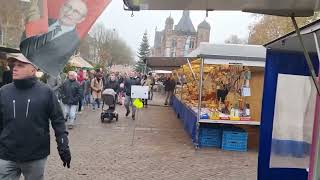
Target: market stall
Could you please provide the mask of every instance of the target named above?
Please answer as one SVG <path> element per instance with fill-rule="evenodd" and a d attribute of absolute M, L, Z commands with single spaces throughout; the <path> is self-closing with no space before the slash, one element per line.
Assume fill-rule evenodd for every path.
<path fill-rule="evenodd" d="M 201 43 L 200 47 L 187 56 L 195 60 L 182 66 L 182 67 L 174 72 L 178 80 L 183 82 L 181 88 L 177 90 L 174 100 L 173 106 L 178 115 L 183 121 L 186 129 L 192 138 L 195 145 L 202 147 L 210 146 L 223 148 L 223 144 L 221 132 L 215 137 L 204 137 L 204 131 L 214 131 L 219 127 L 227 125 L 235 125 L 232 127 L 239 127 L 247 133 L 247 140 L 243 149 L 224 148 L 230 150 L 234 150 L 247 151 L 247 141 L 250 148 L 257 147 L 257 140 L 259 137 L 258 128 L 249 126 L 260 126 L 260 120 L 261 106 L 264 72 L 265 56 L 266 50 L 263 46 L 241 45 L 221 45 Z M 209 139 L 215 139 L 216 144 L 210 144 Z"/>
<path fill-rule="evenodd" d="M 168 74 L 171 74 L 173 69 L 174 70 L 180 68 L 180 67 L 188 62 L 187 58 L 183 57 L 146 57 L 145 62 L 147 66 L 147 67 L 151 69 L 151 72 L 157 73 L 159 76 L 160 77 L 164 77 Z M 160 91 L 164 94 L 164 87 L 162 83 L 158 81 L 157 83 L 156 81 L 156 86 L 155 88 Z"/>

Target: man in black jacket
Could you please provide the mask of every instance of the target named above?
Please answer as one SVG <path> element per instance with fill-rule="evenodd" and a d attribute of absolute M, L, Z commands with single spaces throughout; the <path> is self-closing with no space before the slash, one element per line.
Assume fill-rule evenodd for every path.
<path fill-rule="evenodd" d="M 67 121 L 68 127 L 68 129 L 72 129 L 74 124 L 74 121 L 76 116 L 76 112 L 78 107 L 78 103 L 82 95 L 81 96 L 82 93 L 80 88 L 80 84 L 76 81 L 77 73 L 73 71 L 70 71 L 68 74 L 68 78 L 63 84 L 61 87 L 61 91 L 60 91 L 62 102 L 64 105 L 64 113 L 66 117 L 65 117 Z"/>
<path fill-rule="evenodd" d="M 18 54 L 8 59 L 13 62 L 13 83 L 3 86 L 0 90 L 0 180 L 18 180 L 22 173 L 26 180 L 44 180 L 44 170 L 47 157 L 50 153 L 50 148 L 49 119 L 54 130 L 58 147 L 58 151 L 64 166 L 70 167 L 71 156 L 68 144 L 68 138 L 62 111 L 57 98 L 52 90 L 46 85 L 38 81 L 35 76 L 37 70 L 35 66 L 30 63 L 23 55 Z"/>
<path fill-rule="evenodd" d="M 125 80 L 124 84 L 125 88 L 126 95 L 125 98 L 125 107 L 127 112 L 126 113 L 126 118 L 130 113 L 130 105 L 132 105 L 132 115 L 132 119 L 135 120 L 135 116 L 136 108 L 132 104 L 134 100 L 131 97 L 131 86 L 134 85 L 140 85 L 140 81 L 136 78 L 135 79 L 133 71 L 129 73 L 129 78 Z"/>

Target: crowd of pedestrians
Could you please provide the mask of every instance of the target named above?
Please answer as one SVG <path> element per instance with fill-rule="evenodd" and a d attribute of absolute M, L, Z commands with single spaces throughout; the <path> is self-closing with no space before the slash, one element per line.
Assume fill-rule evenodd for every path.
<path fill-rule="evenodd" d="M 153 91 L 157 81 L 162 83 L 166 92 L 165 106 L 171 104 L 171 99 L 175 89 L 176 83 L 171 74 L 166 77 L 155 78 L 153 74 L 143 74 L 132 72 L 125 74 L 121 74 L 116 72 L 104 73 L 102 69 L 88 71 L 81 69 L 74 71 L 70 71 L 57 77 L 46 75 L 44 77 L 46 84 L 42 83 L 36 78 L 37 67 L 33 65 L 30 61 L 23 56 L 19 56 L 14 58 L 9 59 L 12 64 L 12 77 L 7 77 L 8 82 L 4 84 L 0 89 L 0 179 L 8 180 L 20 178 L 21 172 L 27 179 L 34 180 L 43 180 L 44 169 L 50 150 L 49 122 L 54 130 L 56 138 L 58 152 L 63 163 L 63 166 L 70 168 L 71 158 L 71 153 L 69 148 L 68 133 L 67 129 L 73 129 L 77 114 L 81 112 L 85 107 L 90 108 L 94 111 L 102 107 L 101 102 L 102 94 L 105 89 L 112 89 L 116 94 L 116 102 L 125 106 L 127 118 L 131 114 L 132 120 L 135 120 L 136 108 L 133 104 L 135 100 L 131 95 L 131 87 L 135 85 L 148 86 L 149 90 L 149 94 L 147 99 L 143 99 L 144 106 L 148 107 L 148 100 L 153 100 Z"/>

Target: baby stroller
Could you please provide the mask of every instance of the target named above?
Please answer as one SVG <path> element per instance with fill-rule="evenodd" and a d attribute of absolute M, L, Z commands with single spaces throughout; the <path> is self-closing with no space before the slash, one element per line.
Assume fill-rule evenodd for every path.
<path fill-rule="evenodd" d="M 102 94 L 102 98 L 103 102 L 101 116 L 101 122 L 103 123 L 105 119 L 108 119 L 108 122 L 110 122 L 115 118 L 117 122 L 118 120 L 118 114 L 119 113 L 115 112 L 116 100 L 116 92 L 112 89 L 105 89 Z M 106 105 L 108 106 L 108 109 L 104 109 L 105 104 Z"/>

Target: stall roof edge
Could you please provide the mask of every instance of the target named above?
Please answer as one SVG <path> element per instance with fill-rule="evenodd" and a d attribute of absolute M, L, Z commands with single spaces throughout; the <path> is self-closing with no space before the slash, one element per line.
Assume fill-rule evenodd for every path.
<path fill-rule="evenodd" d="M 154 70 L 173 70 L 178 68 L 185 64 L 187 64 L 187 61 L 188 57 L 146 57 L 146 63 L 148 67 Z M 191 57 L 190 61 L 194 60 Z"/>
<path fill-rule="evenodd" d="M 292 0 L 239 0 L 235 1 L 215 0 L 188 0 L 187 2 L 184 0 L 145 0 L 141 1 L 131 0 L 123 0 L 125 6 L 125 10 L 135 11 L 146 10 L 203 10 L 212 11 L 212 10 L 219 11 L 239 11 L 255 13 L 291 17 L 289 16 L 302 17 L 311 16 L 316 11 L 320 10 L 320 5 L 317 0 L 298 0 L 300 1 Z"/>
<path fill-rule="evenodd" d="M 314 32 L 319 30 L 320 29 L 320 19 L 317 20 L 306 25 L 302 27 L 300 27 L 300 31 L 303 31 L 309 28 L 311 29 L 311 32 Z M 276 42 L 284 39 L 292 35 L 296 35 L 296 31 L 292 31 L 284 35 L 269 42 L 263 45 L 263 46 L 267 47 L 272 44 Z M 311 28 L 318 25 L 319 27 L 316 27 L 316 29 L 313 29 Z"/>
<path fill-rule="evenodd" d="M 213 56 L 222 57 L 222 56 L 227 57 L 241 57 L 246 58 L 244 57 L 253 58 L 264 58 L 265 60 L 266 53 L 266 49 L 264 46 L 260 45 L 256 45 L 238 44 L 220 44 L 204 43 L 200 43 L 200 46 L 196 49 L 190 53 L 186 56 L 190 58 L 193 57 L 208 58 L 212 58 Z"/>
<path fill-rule="evenodd" d="M 272 50 L 298 52 L 302 53 L 302 48 L 297 35 L 295 31 L 292 31 L 272 41 L 265 44 L 264 46 L 267 48 L 271 48 Z M 304 26 L 300 28 L 301 33 L 305 48 L 306 48 L 309 53 L 316 53 L 317 51 L 315 42 L 315 38 L 314 33 L 318 38 L 319 41 L 320 33 L 320 20 L 317 20 Z"/>

